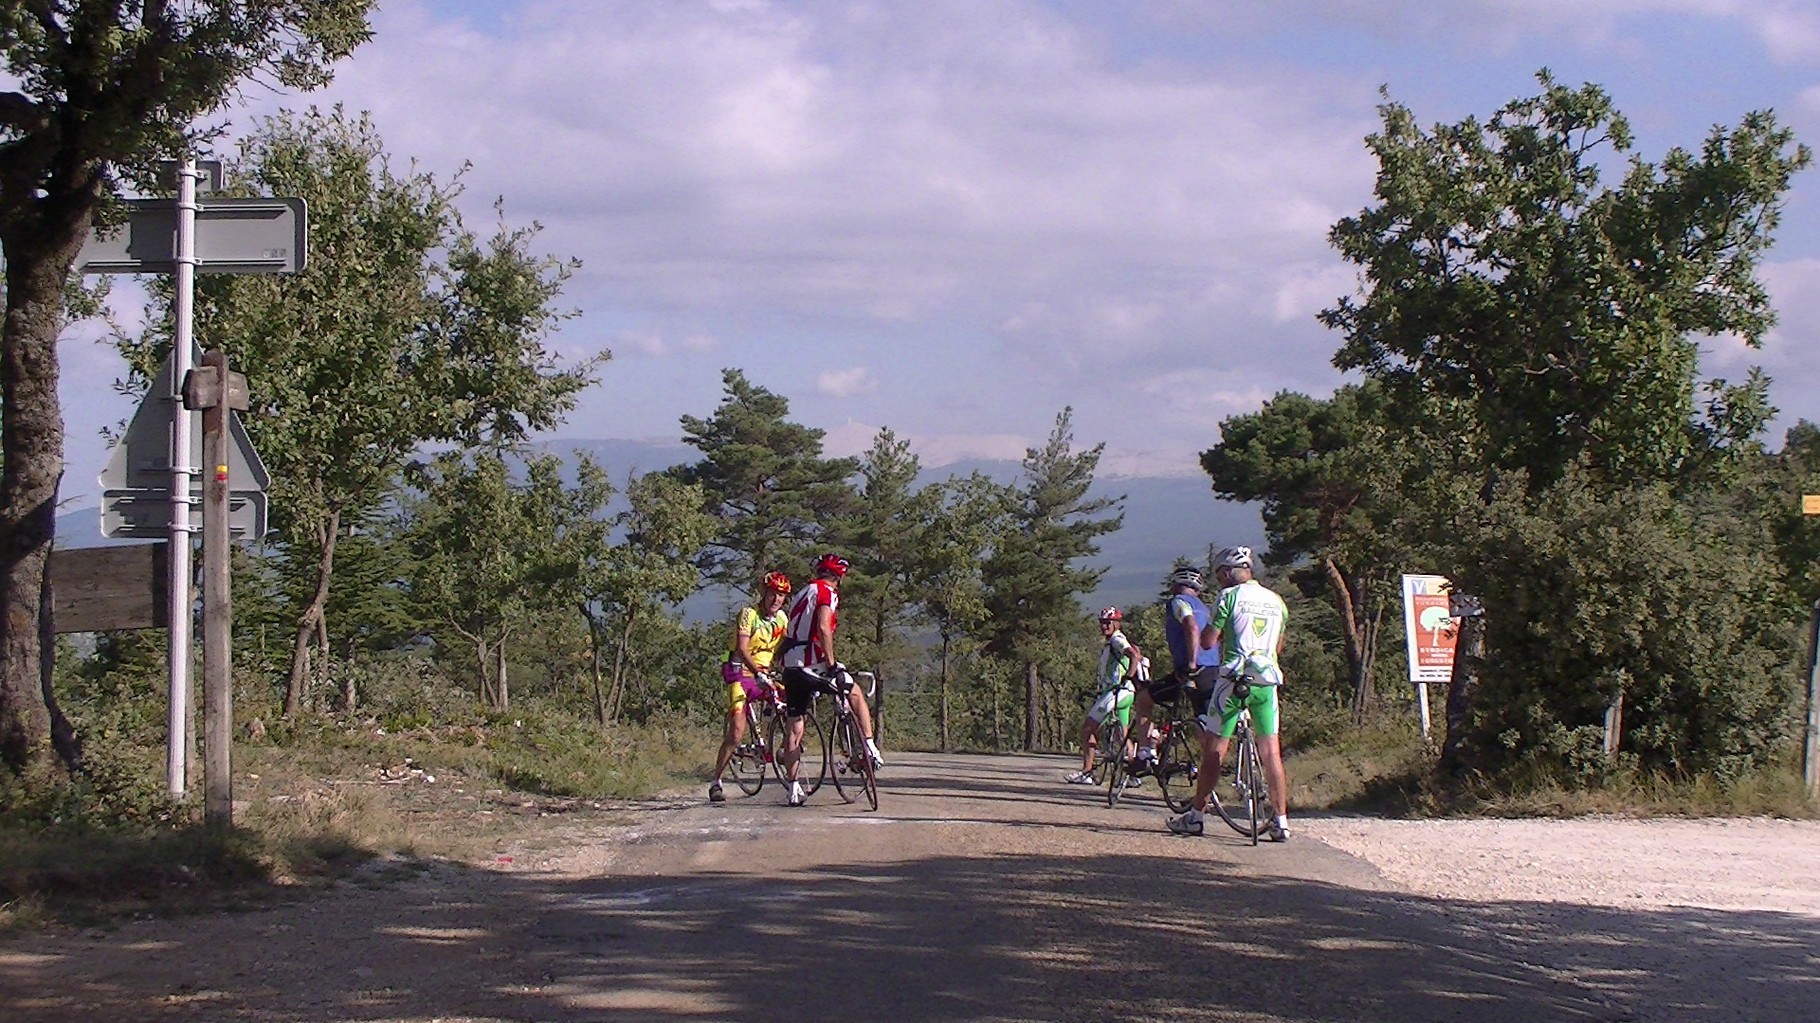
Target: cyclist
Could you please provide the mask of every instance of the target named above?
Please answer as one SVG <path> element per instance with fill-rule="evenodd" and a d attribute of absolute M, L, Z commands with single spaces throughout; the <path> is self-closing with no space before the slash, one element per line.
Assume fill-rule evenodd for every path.
<path fill-rule="evenodd" d="M 839 584 L 850 566 L 847 559 L 828 552 L 815 561 L 813 578 L 791 599 L 785 635 L 779 654 L 788 723 L 781 758 L 789 784 L 788 806 L 803 806 L 804 794 L 799 777 L 805 715 L 815 692 L 829 692 L 848 700 L 865 740 L 865 747 L 876 769 L 884 764 L 873 737 L 870 713 L 863 693 L 849 683 L 844 688 L 835 680 L 841 668 L 834 656 L 833 640 L 836 626 Z"/>
<path fill-rule="evenodd" d="M 791 588 L 789 578 L 781 572 L 773 572 L 763 577 L 758 607 L 744 607 L 736 617 L 733 643 L 720 670 L 726 684 L 728 705 L 725 730 L 708 793 L 711 802 L 721 802 L 725 799 L 721 780 L 737 744 L 743 740 L 746 726 L 745 707 L 747 699 L 771 699 L 770 665 L 786 625 L 782 605 Z"/>
<path fill-rule="evenodd" d="M 1098 729 L 1108 714 L 1116 713 L 1123 731 L 1130 726 L 1130 708 L 1134 691 L 1133 684 L 1142 655 L 1140 650 L 1123 635 L 1121 627 L 1123 614 L 1115 605 L 1101 610 L 1098 621 L 1104 639 L 1097 673 L 1098 695 L 1087 711 L 1080 731 L 1083 752 L 1081 770 L 1064 776 L 1065 781 L 1072 784 L 1091 784 Z M 1098 752 L 1102 756 L 1124 756 L 1124 750 Z"/>
<path fill-rule="evenodd" d="M 1278 662 L 1288 615 L 1285 601 L 1253 578 L 1253 553 L 1249 547 L 1235 546 L 1219 552 L 1216 574 L 1223 587 L 1215 606 L 1210 626 L 1225 653 L 1211 706 L 1217 711 L 1202 710 L 1202 763 L 1191 808 L 1167 823 L 1171 832 L 1201 835 L 1204 813 L 1242 709 L 1249 708 L 1260 761 L 1264 771 L 1274 814 L 1267 836 L 1276 843 L 1288 840 L 1287 785 L 1280 750 L 1278 691 L 1283 680 Z M 1249 675 L 1252 679 L 1245 701 L 1232 700 L 1234 676 Z"/>
<path fill-rule="evenodd" d="M 1166 604 L 1165 635 L 1174 666 L 1170 676 L 1138 686 L 1135 702 L 1136 733 L 1139 737 L 1139 748 L 1129 770 L 1133 777 L 1152 772 L 1155 764 L 1155 736 L 1151 726 L 1151 714 L 1156 703 L 1176 701 L 1185 690 L 1190 694 L 1195 714 L 1204 713 L 1207 700 L 1211 698 L 1219 661 L 1218 649 L 1203 649 L 1199 638 L 1212 616 L 1198 595 L 1204 587 L 1204 578 L 1200 570 L 1185 566 L 1176 569 L 1169 578 L 1172 592 Z"/>

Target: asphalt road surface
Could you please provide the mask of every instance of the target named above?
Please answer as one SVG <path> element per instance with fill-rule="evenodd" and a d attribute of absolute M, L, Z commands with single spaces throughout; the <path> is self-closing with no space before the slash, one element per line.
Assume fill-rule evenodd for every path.
<path fill-rule="evenodd" d="M 1289 844 L 1252 847 L 1213 821 L 1203 839 L 1168 836 L 1152 787 L 1109 810 L 1102 790 L 1060 785 L 1064 757 L 968 757 L 889 753 L 877 813 L 842 804 L 827 786 L 802 809 L 784 808 L 781 787 L 713 806 L 696 796 L 646 805 L 628 817 L 574 815 L 559 840 L 490 867 L 408 867 L 279 908 L 130 923 L 103 931 L 18 937 L 0 943 L 0 1020 L 512 1020 L 989 1021 L 1126 1020 L 1547 1023 L 1554 1021 L 1820 1021 L 1820 922 L 1803 914 L 1427 898 L 1399 890 L 1367 863 L 1320 842 L 1321 818 L 1301 818 Z M 1699 849 L 1686 849 L 1688 871 L 1708 869 Z"/>

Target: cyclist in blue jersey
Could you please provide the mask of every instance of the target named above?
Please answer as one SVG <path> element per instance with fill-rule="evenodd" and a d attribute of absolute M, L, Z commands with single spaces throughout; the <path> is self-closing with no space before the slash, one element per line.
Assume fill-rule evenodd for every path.
<path fill-rule="evenodd" d="M 1242 712 L 1248 708 L 1274 815 L 1267 833 L 1272 842 L 1288 840 L 1287 783 L 1281 756 L 1278 693 L 1284 679 L 1278 662 L 1289 613 L 1282 598 L 1253 579 L 1253 554 L 1249 547 L 1237 546 L 1224 549 L 1217 559 L 1216 576 L 1224 587 L 1214 605 L 1207 640 L 1215 640 L 1224 653 L 1212 701 L 1201 710 L 1202 760 L 1191 808 L 1167 822 L 1170 830 L 1180 834 L 1201 835 L 1204 811 L 1219 776 L 1223 759 Z M 1233 699 L 1235 677 L 1249 679 L 1248 695 L 1242 700 Z"/>
<path fill-rule="evenodd" d="M 1176 701 L 1184 693 L 1188 694 L 1195 715 L 1202 715 L 1211 696 L 1220 661 L 1218 649 L 1202 649 L 1201 634 L 1211 620 L 1211 614 L 1199 596 L 1204 586 L 1203 573 L 1191 567 L 1180 567 L 1169 576 L 1172 592 L 1166 604 L 1165 637 L 1172 657 L 1173 671 L 1167 676 L 1139 685 L 1134 706 L 1139 747 L 1130 768 L 1133 777 L 1152 772 L 1155 764 L 1154 737 L 1151 727 L 1151 714 L 1156 703 Z"/>

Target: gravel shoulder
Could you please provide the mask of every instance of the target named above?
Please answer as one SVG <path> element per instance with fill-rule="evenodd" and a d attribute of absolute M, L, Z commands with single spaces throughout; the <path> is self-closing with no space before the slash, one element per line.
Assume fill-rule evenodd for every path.
<path fill-rule="evenodd" d="M 1679 907 L 1795 913 L 1820 917 L 1820 822 L 1767 819 L 1633 819 L 1606 817 L 1571 819 L 1396 820 L 1343 816 L 1306 818 L 1300 833 L 1372 864 L 1391 884 L 1415 894 L 1478 901 L 1532 901 L 1630 909 Z"/>

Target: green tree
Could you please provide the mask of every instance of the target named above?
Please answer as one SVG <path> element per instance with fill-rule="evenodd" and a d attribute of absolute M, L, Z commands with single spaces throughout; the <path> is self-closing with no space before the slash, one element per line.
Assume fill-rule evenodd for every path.
<path fill-rule="evenodd" d="M 1371 382 L 1343 387 L 1325 401 L 1290 392 L 1279 393 L 1259 411 L 1223 420 L 1219 444 L 1201 454 L 1201 465 L 1211 479 L 1216 495 L 1224 500 L 1259 501 L 1273 561 L 1287 567 L 1306 558 L 1316 569 L 1337 613 L 1354 719 L 1361 722 L 1376 703 L 1373 664 L 1381 625 L 1399 567 L 1400 527 L 1412 513 L 1404 491 L 1406 453 L 1396 439 L 1398 430 L 1384 409 L 1381 385 Z"/>
<path fill-rule="evenodd" d="M 406 538 L 413 559 L 409 590 L 421 619 L 440 622 L 467 643 L 473 655 L 480 702 L 498 711 L 510 708 L 510 691 L 506 657 L 507 644 L 532 621 L 559 612 L 564 589 L 552 584 L 567 577 L 573 558 L 565 540 L 589 537 L 588 525 L 602 496 L 598 470 L 583 463 L 583 485 L 569 488 L 561 478 L 561 458 L 545 455 L 526 460 L 522 482 L 515 482 L 504 457 L 485 451 L 469 456 L 459 452 L 444 453 L 413 473 L 420 493 L 408 503 Z"/>
<path fill-rule="evenodd" d="M 93 223 L 122 181 L 151 182 L 153 160 L 180 157 L 191 147 L 195 119 L 226 105 L 245 81 L 260 79 L 288 88 L 311 88 L 327 83 L 331 65 L 367 38 L 370 0 L 138 0 L 38 0 L 0 5 L 0 46 L 11 87 L 0 94 L 0 255 L 5 261 L 5 317 L 0 332 L 0 524 L 0 764 L 14 774 L 49 781 L 57 758 L 50 744 L 54 704 L 48 690 L 52 644 L 43 584 L 63 463 L 63 427 L 58 395 L 57 339 L 68 278 Z M 74 745 L 63 744 L 67 763 Z"/>
<path fill-rule="evenodd" d="M 584 552 L 577 565 L 577 605 L 588 626 L 595 715 L 600 725 L 618 719 L 625 704 L 628 678 L 641 659 L 637 642 L 642 628 L 661 618 L 666 607 L 678 604 L 696 588 L 700 578 L 691 560 L 715 532 L 718 522 L 704 511 L 701 487 L 681 482 L 664 473 L 652 473 L 629 481 L 626 492 L 628 506 L 613 517 L 612 525 L 619 538 Z M 613 666 L 610 681 L 603 690 L 602 654 L 612 628 Z"/>
<path fill-rule="evenodd" d="M 879 692 L 874 711 L 882 723 L 887 682 L 898 674 L 893 668 L 908 659 L 909 645 L 900 635 L 900 626 L 914 615 L 919 597 L 915 568 L 917 552 L 931 542 L 933 532 L 943 527 L 936 517 L 941 498 L 939 488 L 916 486 L 921 461 L 893 431 L 883 428 L 860 459 L 858 504 L 852 517 L 838 524 L 836 543 L 853 565 L 841 588 L 842 637 L 853 636 L 858 642 L 843 641 L 841 647 L 849 663 L 866 665 L 879 673 Z"/>
<path fill-rule="evenodd" d="M 1715 127 L 1696 154 L 1676 148 L 1655 164 L 1634 153 L 1629 125 L 1597 86 L 1561 87 L 1544 70 L 1540 95 L 1510 102 L 1483 124 L 1474 118 L 1424 131 L 1400 104 L 1381 106 L 1383 129 L 1366 140 L 1379 162 L 1375 205 L 1333 227 L 1332 244 L 1364 270 L 1365 290 L 1321 314 L 1345 338 L 1334 362 L 1382 385 L 1404 435 L 1423 448 L 1403 480 L 1418 488 L 1435 568 L 1483 599 L 1487 612 L 1461 639 L 1482 631 L 1486 654 L 1458 657 L 1445 750 L 1466 752 L 1463 762 L 1500 770 L 1546 749 L 1556 768 L 1584 777 L 1590 708 L 1628 700 L 1626 746 L 1648 764 L 1710 770 L 1760 762 L 1775 744 L 1766 714 L 1775 686 L 1758 673 L 1779 649 L 1761 603 L 1696 585 L 1700 572 L 1684 556 L 1758 563 L 1764 541 L 1739 532 L 1730 559 L 1700 537 L 1721 522 L 1703 495 L 1744 472 L 1761 451 L 1757 438 L 1770 415 L 1766 378 L 1753 371 L 1742 384 L 1699 380 L 1698 337 L 1731 333 L 1756 346 L 1775 319 L 1755 270 L 1771 240 L 1791 176 L 1812 158 L 1768 112 L 1748 113 L 1737 128 Z M 1674 668 L 1634 628 L 1668 620 L 1701 622 L 1699 638 L 1685 637 Z M 1626 171 L 1617 186 L 1603 184 L 1601 170 L 1623 160 Z M 1703 680 L 1743 674 L 1723 695 Z"/>
<path fill-rule="evenodd" d="M 989 616 L 981 565 L 994 540 L 1008 528 L 1011 499 L 1008 490 L 977 471 L 967 477 L 948 480 L 927 489 L 934 491 L 931 527 L 909 557 L 909 583 L 927 620 L 933 625 L 939 638 L 937 723 L 940 746 L 944 751 L 952 748 L 953 705 L 951 698 L 951 674 L 956 655 L 972 655 L 970 638 L 983 631 Z"/>
<path fill-rule="evenodd" d="M 1074 450 L 1070 407 L 1058 414 L 1053 431 L 1042 447 L 1028 449 L 1022 464 L 1022 479 L 1012 498 L 1007 525 L 982 568 L 991 620 L 988 650 L 1022 665 L 1024 708 L 1023 749 L 1037 748 L 1043 703 L 1043 667 L 1059 645 L 1078 633 L 1079 596 L 1092 590 L 1105 570 L 1075 566 L 1076 561 L 1098 554 L 1097 537 L 1117 530 L 1122 522 L 1121 498 L 1088 498 L 1104 444 L 1079 452 Z"/>
<path fill-rule="evenodd" d="M 859 467 L 857 458 L 822 458 L 823 431 L 788 421 L 788 400 L 749 381 L 739 369 L 723 370 L 724 400 L 707 420 L 685 415 L 681 420 L 685 442 L 702 452 L 700 461 L 671 470 L 676 479 L 701 486 L 708 510 L 720 523 L 720 530 L 701 555 L 701 567 L 710 581 L 744 591 L 765 573 L 802 562 L 810 547 L 824 539 L 827 524 L 850 514 L 856 497 L 849 481 Z"/>
<path fill-rule="evenodd" d="M 1380 109 L 1382 129 L 1366 139 L 1379 164 L 1375 205 L 1334 225 L 1330 240 L 1345 258 L 1363 268 L 1367 291 L 1322 313 L 1322 321 L 1345 334 L 1334 364 L 1383 382 L 1391 399 L 1413 407 L 1458 409 L 1442 431 L 1471 434 L 1491 468 L 1526 470 L 1534 488 L 1545 487 L 1580 459 L 1611 478 L 1662 480 L 1713 451 L 1753 437 L 1767 417 L 1760 375 L 1735 386 L 1698 380 L 1698 335 L 1734 334 L 1756 347 L 1775 318 L 1754 271 L 1773 234 L 1792 173 L 1810 164 L 1812 154 L 1767 112 L 1748 113 L 1736 129 L 1715 128 L 1697 154 L 1674 148 L 1656 165 L 1636 156 L 1628 123 L 1597 85 L 1568 89 L 1542 71 L 1540 95 L 1510 102 L 1483 124 L 1473 118 L 1423 131 L 1408 108 L 1387 101 Z M 1618 187 L 1601 184 L 1601 167 L 1624 160 L 1628 169 Z"/>
<path fill-rule="evenodd" d="M 546 346 L 547 336 L 567 314 L 551 308 L 574 265 L 530 252 L 537 229 L 500 229 L 485 242 L 463 227 L 453 202 L 461 190 L 416 170 L 397 176 L 368 117 L 349 118 L 338 109 L 281 114 L 258 123 L 229 172 L 237 187 L 258 193 L 302 196 L 310 206 L 312 251 L 305 272 L 283 276 L 209 275 L 201 278 L 196 305 L 197 332 L 247 371 L 252 398 L 247 430 L 272 474 L 273 527 L 299 594 L 284 711 L 292 715 L 309 693 L 311 639 L 327 655 L 327 617 L 338 542 L 348 526 L 372 517 L 390 499 L 403 466 L 427 443 L 506 445 L 560 421 L 605 354 L 562 369 Z M 143 372 L 155 366 L 170 344 L 168 314 L 120 347 Z"/>

